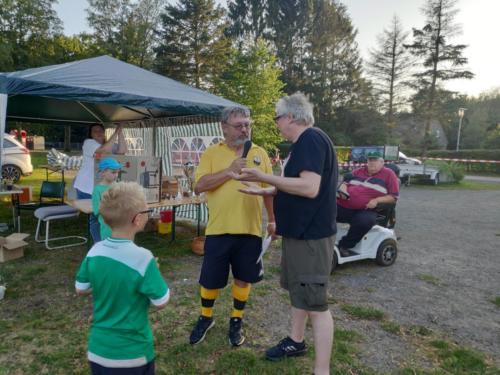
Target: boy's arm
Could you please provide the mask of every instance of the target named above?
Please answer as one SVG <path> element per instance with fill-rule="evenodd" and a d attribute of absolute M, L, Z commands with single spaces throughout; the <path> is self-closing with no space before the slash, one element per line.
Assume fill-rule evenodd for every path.
<path fill-rule="evenodd" d="M 156 309 L 163 309 L 168 302 L 170 298 L 170 291 L 167 285 L 160 272 L 155 259 L 153 257 L 150 261 L 146 271 L 139 289 L 139 292 L 146 296 L 150 301 L 151 305 Z"/>
<path fill-rule="evenodd" d="M 88 273 L 88 259 L 89 258 L 85 257 L 76 275 L 75 288 L 77 295 L 87 295 L 92 293 L 92 289 Z"/>

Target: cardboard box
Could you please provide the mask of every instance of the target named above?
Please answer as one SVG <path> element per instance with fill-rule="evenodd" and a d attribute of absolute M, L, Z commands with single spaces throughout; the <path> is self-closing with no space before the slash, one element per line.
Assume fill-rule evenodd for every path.
<path fill-rule="evenodd" d="M 3 263 L 12 260 L 20 258 L 24 256 L 24 247 L 29 244 L 23 240 L 30 235 L 29 234 L 23 233 L 15 233 L 5 237 L 0 236 L 0 263 Z"/>
<path fill-rule="evenodd" d="M 144 188 L 146 195 L 146 199 L 148 203 L 152 203 L 159 202 L 161 197 L 161 189 L 162 173 L 161 158 L 157 157 L 118 155 L 96 155 L 95 162 L 95 178 L 94 183 L 97 183 L 99 179 L 98 173 L 98 167 L 99 161 L 103 158 L 109 157 L 115 159 L 123 165 L 123 169 L 120 173 L 117 181 L 131 181 L 139 183 Z"/>

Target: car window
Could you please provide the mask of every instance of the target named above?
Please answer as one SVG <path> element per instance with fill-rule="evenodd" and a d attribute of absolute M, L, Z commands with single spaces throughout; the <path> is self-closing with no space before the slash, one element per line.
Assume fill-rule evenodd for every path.
<path fill-rule="evenodd" d="M 19 147 L 16 144 L 6 139 L 4 139 L 3 146 L 5 148 Z"/>

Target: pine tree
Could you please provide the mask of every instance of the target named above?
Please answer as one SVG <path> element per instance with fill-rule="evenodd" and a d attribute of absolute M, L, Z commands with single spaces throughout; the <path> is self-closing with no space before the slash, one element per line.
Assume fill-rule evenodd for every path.
<path fill-rule="evenodd" d="M 269 2 L 258 0 L 233 0 L 228 2 L 228 17 L 231 21 L 227 31 L 227 35 L 240 40 L 240 44 L 246 39 L 251 39 L 255 42 L 260 38 L 265 38 L 268 31 L 268 14 Z"/>
<path fill-rule="evenodd" d="M 423 70 L 414 74 L 417 88 L 425 93 L 426 101 L 424 112 L 424 137 L 422 145 L 422 155 L 426 155 L 431 141 L 430 128 L 431 121 L 435 113 L 436 96 L 439 83 L 455 79 L 473 79 L 473 73 L 465 69 L 468 59 L 463 56 L 463 52 L 467 46 L 462 44 L 451 44 L 450 40 L 460 33 L 460 27 L 453 22 L 458 11 L 455 7 L 458 0 L 428 0 L 423 10 L 427 24 L 421 29 L 413 29 L 413 43 L 407 46 L 412 54 L 422 60 Z"/>
<path fill-rule="evenodd" d="M 367 70 L 374 84 L 375 90 L 379 97 L 381 108 L 384 112 L 386 116 L 386 126 L 390 138 L 395 125 L 395 115 L 407 102 L 405 94 L 409 88 L 406 81 L 409 77 L 412 65 L 411 57 L 404 45 L 409 33 L 404 31 L 397 16 L 394 16 L 391 25 L 389 29 L 384 29 L 383 33 L 377 37 L 377 48 L 370 50 L 370 57 Z"/>
<path fill-rule="evenodd" d="M 161 15 L 162 28 L 159 33 L 160 39 L 160 44 L 156 50 L 157 55 L 156 68 L 159 73 L 195 86 L 198 88 L 213 89 L 213 83 L 222 72 L 230 53 L 230 41 L 224 35 L 226 26 L 225 11 L 221 6 L 215 6 L 214 0 L 181 0 L 175 5 L 166 5 L 165 10 Z"/>
<path fill-rule="evenodd" d="M 142 67 L 151 67 L 154 57 L 153 49 L 156 44 L 156 35 L 154 31 L 158 27 L 160 10 L 166 0 L 141 0 L 133 4 L 128 0 L 89 0 L 89 7 L 87 11 L 89 24 L 94 30 L 93 34 L 94 42 L 100 52 L 107 54 Z"/>

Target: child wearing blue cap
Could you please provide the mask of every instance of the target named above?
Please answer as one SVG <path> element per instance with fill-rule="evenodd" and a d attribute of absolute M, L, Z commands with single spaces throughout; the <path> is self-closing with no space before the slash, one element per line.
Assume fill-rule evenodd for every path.
<path fill-rule="evenodd" d="M 101 202 L 101 198 L 103 193 L 110 188 L 113 183 L 117 180 L 119 172 L 122 168 L 121 164 L 113 158 L 108 157 L 100 160 L 98 167 L 98 171 L 100 178 L 99 183 L 94 186 L 92 194 L 92 206 L 94 215 L 97 217 L 100 227 L 100 238 L 95 241 L 96 242 L 103 240 L 111 236 L 111 229 L 105 222 L 99 211 L 99 207 Z"/>

